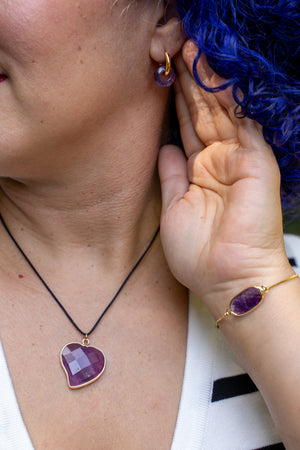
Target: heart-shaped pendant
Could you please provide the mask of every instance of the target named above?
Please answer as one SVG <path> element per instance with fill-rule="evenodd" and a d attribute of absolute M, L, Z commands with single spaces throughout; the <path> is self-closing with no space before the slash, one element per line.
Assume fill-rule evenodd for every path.
<path fill-rule="evenodd" d="M 61 364 L 66 375 L 69 388 L 74 389 L 80 388 L 90 384 L 97 380 L 102 374 L 105 368 L 105 357 L 102 351 L 97 348 L 83 344 L 73 342 L 64 346 L 60 354 L 60 358 Z"/>

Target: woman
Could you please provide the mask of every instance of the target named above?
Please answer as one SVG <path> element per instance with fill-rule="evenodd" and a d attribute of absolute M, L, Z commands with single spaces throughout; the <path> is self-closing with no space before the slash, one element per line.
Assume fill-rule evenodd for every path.
<path fill-rule="evenodd" d="M 184 62 L 179 52 L 185 39 L 178 19 L 165 20 L 165 5 L 91 0 L 21 1 L 0 3 L 0 23 L 1 99 L 4 106 L 0 114 L 1 137 L 1 264 L 0 335 L 2 348 L 1 365 L 0 448 L 129 449 L 255 448 L 284 441 L 287 448 L 300 448 L 299 419 L 299 279 L 292 279 L 272 289 L 256 311 L 242 318 L 224 317 L 217 331 L 214 321 L 222 317 L 232 296 L 251 285 L 272 285 L 295 275 L 286 255 L 282 235 L 278 166 L 272 152 L 264 140 L 259 125 L 247 118 L 235 119 L 231 88 L 211 94 L 198 87 L 190 74 L 198 50 L 190 40 L 183 47 Z M 235 422 L 242 409 L 223 410 L 210 401 L 214 380 L 227 374 L 242 375 L 245 369 L 252 376 L 271 412 L 271 420 L 258 393 L 244 400 L 249 425 Z M 152 74 L 165 59 L 165 52 L 177 59 L 177 107 L 186 157 L 178 147 L 167 145 L 160 150 L 159 161 L 162 203 L 155 163 L 162 143 L 168 142 L 168 90 L 155 85 Z M 93 349 L 101 377 L 87 387 L 68 389 L 73 379 L 65 357 L 69 343 L 82 340 L 106 354 L 105 372 L 102 354 Z M 197 64 L 201 81 L 213 89 L 223 81 L 210 70 L 203 55 Z M 221 330 L 244 367 L 238 365 L 222 338 Z M 233 423 L 228 436 L 218 433 L 231 418 Z M 75 322 L 71 322 L 54 300 L 53 294 Z M 161 220 L 160 238 L 150 241 Z M 92 333 L 88 332 L 104 311 L 104 316 Z M 196 293 L 189 301 L 188 289 Z M 105 312 L 118 289 L 118 296 Z M 49 293 L 39 276 L 48 284 Z M 26 258 L 34 265 L 35 273 Z"/>

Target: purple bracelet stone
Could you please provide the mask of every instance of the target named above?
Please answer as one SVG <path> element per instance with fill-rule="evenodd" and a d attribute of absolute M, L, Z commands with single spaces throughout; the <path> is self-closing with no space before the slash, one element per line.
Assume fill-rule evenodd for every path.
<path fill-rule="evenodd" d="M 264 296 L 264 292 L 262 288 L 258 287 L 250 287 L 241 292 L 231 300 L 230 305 L 230 309 L 233 314 L 238 316 L 246 314 L 256 308 L 262 301 Z"/>

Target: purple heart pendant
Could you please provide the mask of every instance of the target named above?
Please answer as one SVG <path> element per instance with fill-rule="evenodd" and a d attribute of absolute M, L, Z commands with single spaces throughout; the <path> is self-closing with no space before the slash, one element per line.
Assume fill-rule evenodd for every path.
<path fill-rule="evenodd" d="M 100 349 L 94 347 L 73 342 L 64 346 L 60 354 L 60 361 L 67 378 L 69 388 L 74 389 L 80 388 L 90 384 L 97 380 L 102 374 L 105 368 L 105 357 L 103 353 Z"/>

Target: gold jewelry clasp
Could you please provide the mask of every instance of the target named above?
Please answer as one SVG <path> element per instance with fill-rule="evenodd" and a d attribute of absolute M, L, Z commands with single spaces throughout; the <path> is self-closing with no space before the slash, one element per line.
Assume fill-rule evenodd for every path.
<path fill-rule="evenodd" d="M 91 343 L 90 342 L 88 338 L 88 337 L 87 333 L 84 338 L 82 340 L 82 345 L 87 346 Z"/>

